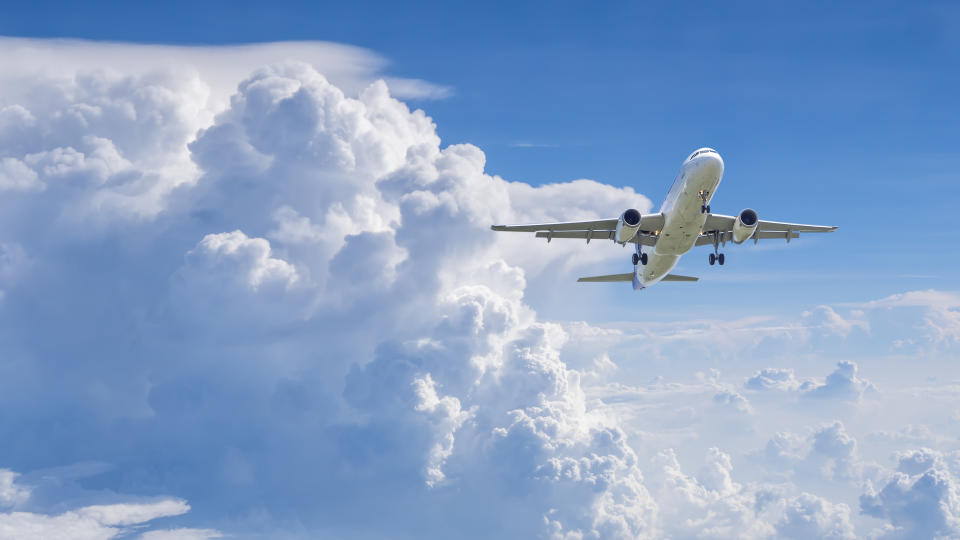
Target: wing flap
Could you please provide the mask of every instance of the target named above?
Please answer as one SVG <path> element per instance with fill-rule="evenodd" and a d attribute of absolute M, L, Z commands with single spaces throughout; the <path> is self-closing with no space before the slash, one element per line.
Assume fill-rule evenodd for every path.
<path fill-rule="evenodd" d="M 550 231 L 546 232 L 543 231 L 535 233 L 537 238 L 547 238 L 554 239 L 558 238 L 575 239 L 588 239 L 592 240 L 599 239 L 614 239 L 615 231 L 594 230 L 592 231 L 564 231 L 554 232 Z M 633 238 L 633 243 L 639 243 L 644 246 L 656 246 L 657 236 L 650 234 L 639 233 Z"/>
<path fill-rule="evenodd" d="M 758 231 L 747 241 L 754 240 L 779 239 L 784 240 L 787 238 L 787 232 L 762 231 Z M 709 234 L 698 236 L 694 246 L 712 245 L 713 241 L 713 236 Z M 721 234 L 719 238 L 721 242 L 731 242 L 733 237 L 732 232 L 728 231 Z M 799 233 L 791 230 L 790 238 L 793 239 L 799 238 Z"/>

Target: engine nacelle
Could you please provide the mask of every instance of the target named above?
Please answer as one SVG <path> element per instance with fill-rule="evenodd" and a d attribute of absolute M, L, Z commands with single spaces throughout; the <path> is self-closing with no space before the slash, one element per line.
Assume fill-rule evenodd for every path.
<path fill-rule="evenodd" d="M 732 229 L 732 239 L 736 244 L 740 244 L 753 236 L 758 226 L 759 221 L 757 213 L 751 209 L 745 209 L 737 216 Z"/>
<path fill-rule="evenodd" d="M 627 209 L 620 217 L 617 224 L 615 235 L 615 241 L 618 243 L 625 243 L 633 239 L 639 229 L 641 221 L 641 216 L 640 212 L 634 209 Z"/>

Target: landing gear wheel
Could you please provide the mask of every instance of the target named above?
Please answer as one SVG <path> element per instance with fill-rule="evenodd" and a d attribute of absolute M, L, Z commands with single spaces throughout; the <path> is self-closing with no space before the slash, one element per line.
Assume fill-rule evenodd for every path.
<path fill-rule="evenodd" d="M 707 213 L 707 209 L 705 205 L 702 205 L 701 208 L 701 213 Z"/>
<path fill-rule="evenodd" d="M 724 253 L 723 255 L 722 253 L 717 256 L 717 261 L 719 264 L 720 265 L 724 265 L 725 260 Z"/>
<path fill-rule="evenodd" d="M 717 256 L 715 254 L 711 253 L 708 258 L 709 262 L 710 265 L 714 265 L 717 260 Z"/>
<path fill-rule="evenodd" d="M 641 257 L 637 254 L 635 252 L 632 257 L 633 265 L 636 266 L 641 261 Z"/>
<path fill-rule="evenodd" d="M 642 264 L 643 265 L 647 265 L 648 260 L 648 256 L 646 253 L 642 253 L 640 256 L 640 261 Z"/>
<path fill-rule="evenodd" d="M 710 205 L 706 205 L 705 207 L 706 213 L 711 213 L 711 209 Z"/>

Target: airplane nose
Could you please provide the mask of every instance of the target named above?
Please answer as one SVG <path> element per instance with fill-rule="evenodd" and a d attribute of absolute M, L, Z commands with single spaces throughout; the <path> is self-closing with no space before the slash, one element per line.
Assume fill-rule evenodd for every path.
<path fill-rule="evenodd" d="M 697 164 L 698 168 L 712 176 L 720 177 L 722 175 L 724 168 L 724 164 L 722 158 L 717 153 L 707 153 L 697 157 Z"/>

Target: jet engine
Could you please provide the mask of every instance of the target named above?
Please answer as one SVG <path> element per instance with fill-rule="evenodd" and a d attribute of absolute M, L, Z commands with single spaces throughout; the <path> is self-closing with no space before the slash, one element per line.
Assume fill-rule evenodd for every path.
<path fill-rule="evenodd" d="M 758 226 L 759 221 L 757 213 L 751 209 L 744 209 L 737 217 L 734 223 L 732 231 L 733 240 L 736 244 L 740 244 L 753 236 Z"/>
<path fill-rule="evenodd" d="M 620 217 L 617 224 L 615 235 L 615 241 L 622 244 L 633 239 L 639 229 L 641 221 L 641 213 L 635 209 L 627 209 Z"/>

